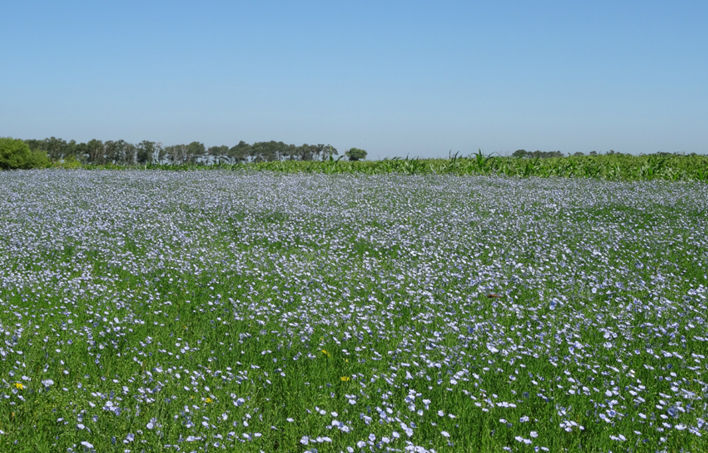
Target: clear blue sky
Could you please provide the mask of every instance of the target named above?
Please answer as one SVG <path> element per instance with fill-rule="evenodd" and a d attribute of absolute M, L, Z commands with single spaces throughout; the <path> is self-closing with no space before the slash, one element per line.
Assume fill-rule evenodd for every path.
<path fill-rule="evenodd" d="M 368 149 L 371 158 L 402 156 L 446 156 L 451 151 L 507 154 L 518 148 L 564 151 L 681 152 L 708 153 L 708 1 L 359 1 L 46 1 L 0 1 L 0 136 L 27 138 L 59 137 L 81 141 L 92 139 L 158 140 L 168 145 L 198 140 L 209 146 L 276 139 L 291 143 L 331 143 L 341 151 L 352 146 Z"/>

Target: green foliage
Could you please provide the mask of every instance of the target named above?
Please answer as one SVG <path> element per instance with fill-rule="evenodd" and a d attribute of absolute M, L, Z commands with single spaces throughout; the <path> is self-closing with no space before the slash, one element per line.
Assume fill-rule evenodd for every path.
<path fill-rule="evenodd" d="M 304 160 L 285 160 L 245 162 L 209 165 L 195 164 L 178 165 L 170 164 L 148 164 L 138 168 L 176 170 L 217 169 L 239 171 L 267 171 L 283 173 L 366 174 L 386 174 L 390 173 L 407 174 L 495 175 L 509 177 L 546 177 L 587 178 L 618 181 L 636 181 L 641 180 L 708 181 L 708 155 L 644 155 L 638 156 L 622 154 L 590 155 L 544 158 L 524 158 L 488 156 L 479 151 L 470 157 L 453 156 L 447 159 L 423 159 L 397 158 L 374 161 L 352 161 L 337 159 L 328 159 L 324 161 Z M 99 168 L 124 169 L 132 167 L 115 165 L 85 166 L 83 168 Z"/>
<path fill-rule="evenodd" d="M 366 161 L 367 151 L 353 147 L 341 156 L 331 144 L 296 145 L 275 141 L 248 143 L 241 141 L 233 146 L 212 146 L 207 149 L 199 142 L 167 146 L 145 140 L 136 146 L 123 140 L 101 142 L 95 139 L 83 144 L 52 137 L 42 140 L 24 140 L 34 154 L 29 160 L 23 158 L 19 167 L 0 163 L 0 168 L 27 168 L 27 162 L 33 162 L 32 166 L 47 166 L 47 154 L 57 167 L 110 168 L 145 168 L 183 170 L 204 169 L 261 170 L 291 173 L 319 173 L 332 174 L 349 173 L 382 174 L 386 173 L 417 174 L 492 175 L 512 177 L 578 177 L 620 181 L 651 180 L 708 181 L 708 156 L 692 154 L 688 155 L 663 153 L 644 155 L 634 155 L 618 153 L 612 150 L 605 154 L 600 154 L 595 151 L 564 156 L 560 151 L 527 151 L 519 148 L 510 156 L 485 155 L 481 150 L 464 158 L 458 152 L 446 159 L 395 158 L 378 161 Z"/>
<path fill-rule="evenodd" d="M 40 151 L 32 151 L 28 145 L 23 140 L 8 138 L 0 138 L 0 169 L 19 169 L 42 168 L 49 166 L 50 162 L 46 154 Z"/>
<path fill-rule="evenodd" d="M 341 161 L 331 160 L 323 162 L 309 161 L 282 161 L 247 163 L 217 167 L 238 170 L 272 171 L 287 173 L 316 173 L 335 174 L 348 173 L 381 174 L 391 173 L 408 174 L 496 175 L 510 177 L 553 177 L 586 178 L 621 181 L 651 180 L 655 179 L 689 181 L 708 181 L 708 156 L 698 155 L 643 155 L 639 156 L 620 154 L 594 155 L 542 158 L 538 157 L 521 159 L 512 157 L 488 156 L 479 151 L 470 157 L 461 157 L 455 156 L 448 159 L 402 159 L 398 158 L 375 161 Z M 208 168 L 195 166 L 182 168 Z"/>
<path fill-rule="evenodd" d="M 345 154 L 346 157 L 351 161 L 357 161 L 366 159 L 367 153 L 365 150 L 357 148 L 350 148 Z"/>
<path fill-rule="evenodd" d="M 76 157 L 72 155 L 54 164 L 56 166 L 60 168 L 69 169 L 79 169 L 83 167 L 81 163 Z"/>

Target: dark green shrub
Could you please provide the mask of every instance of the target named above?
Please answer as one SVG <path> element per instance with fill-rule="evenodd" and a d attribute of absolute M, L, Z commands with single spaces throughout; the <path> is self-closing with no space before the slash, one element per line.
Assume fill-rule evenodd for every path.
<path fill-rule="evenodd" d="M 357 161 L 365 159 L 367 155 L 367 153 L 365 150 L 357 148 L 352 148 L 346 152 L 345 156 L 349 158 L 350 161 Z"/>
<path fill-rule="evenodd" d="M 0 138 L 0 170 L 15 169 L 44 168 L 49 166 L 50 162 L 46 154 L 40 151 L 32 151 L 24 141 L 18 139 L 6 138 Z"/>

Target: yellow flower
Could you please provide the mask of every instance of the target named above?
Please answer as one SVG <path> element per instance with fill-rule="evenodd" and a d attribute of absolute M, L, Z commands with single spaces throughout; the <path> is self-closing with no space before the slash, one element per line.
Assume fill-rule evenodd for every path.
<path fill-rule="evenodd" d="M 209 397 L 207 397 L 203 400 L 207 403 L 211 403 L 214 401 Z"/>
<path fill-rule="evenodd" d="M 321 351 L 325 356 L 330 357 L 331 357 L 331 354 L 327 351 L 324 349 L 321 350 Z"/>
<path fill-rule="evenodd" d="M 350 380 L 350 377 L 346 376 L 342 376 L 341 378 L 340 376 L 340 380 L 343 382 L 346 382 Z"/>
<path fill-rule="evenodd" d="M 18 382 L 13 385 L 19 390 L 23 390 L 24 389 L 24 385 L 21 383 Z"/>

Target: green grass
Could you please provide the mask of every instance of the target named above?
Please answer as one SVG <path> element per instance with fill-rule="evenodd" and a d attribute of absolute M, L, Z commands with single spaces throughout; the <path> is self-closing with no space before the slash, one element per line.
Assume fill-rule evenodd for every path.
<path fill-rule="evenodd" d="M 320 451 L 404 449 L 408 442 L 434 451 L 532 451 L 535 445 L 553 451 L 705 451 L 706 289 L 705 183 L 684 183 L 434 176 L 284 175 L 278 173 L 39 171 L 0 174 L 0 387 L 0 451 L 89 451 L 80 444 L 87 441 L 98 451 L 192 451 Z M 331 442 L 303 444 L 303 438 L 331 437 Z M 600 418 L 612 405 L 619 414 L 607 422 Z M 331 426 L 333 418 L 347 424 L 348 433 Z M 401 424 L 414 428 L 410 439 Z"/>

